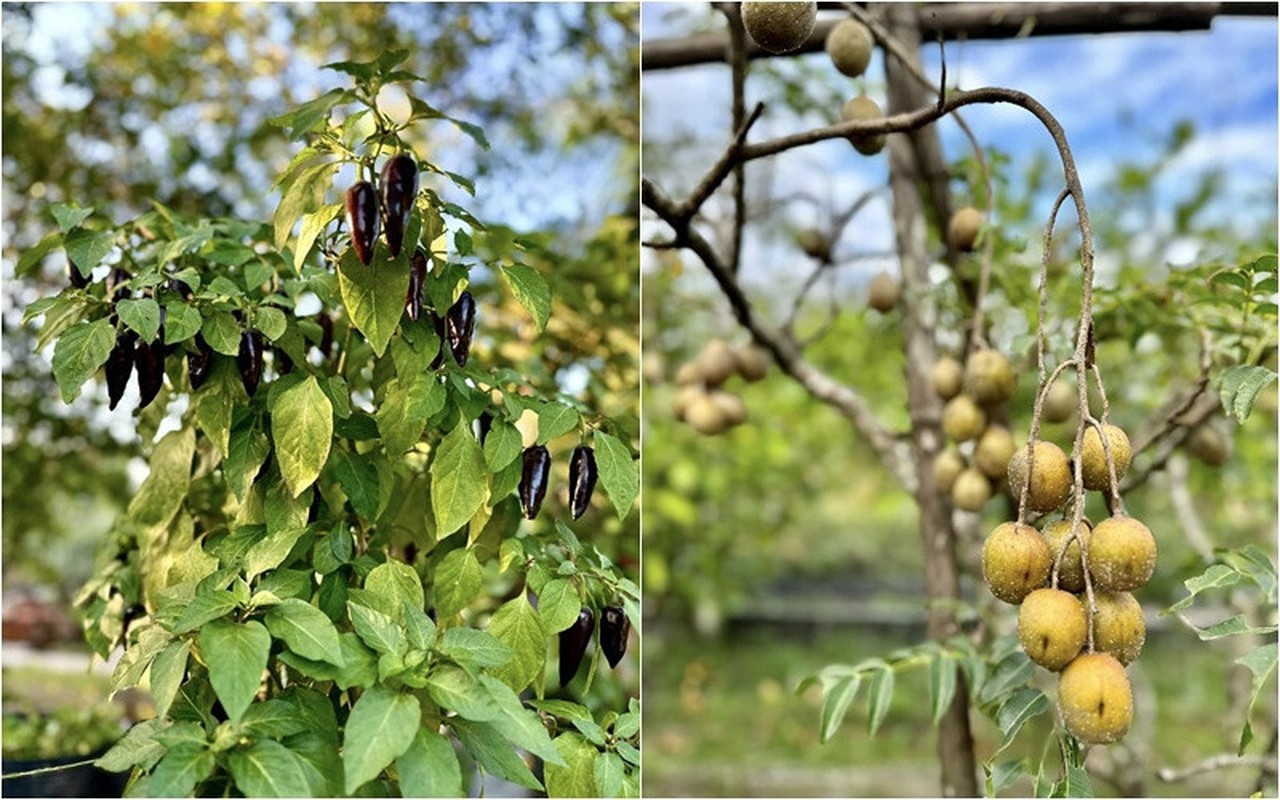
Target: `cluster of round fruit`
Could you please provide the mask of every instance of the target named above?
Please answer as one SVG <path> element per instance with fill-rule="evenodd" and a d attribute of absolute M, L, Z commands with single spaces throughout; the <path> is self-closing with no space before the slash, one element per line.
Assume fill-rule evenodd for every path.
<path fill-rule="evenodd" d="M 1133 717 L 1132 691 L 1124 667 L 1139 656 L 1146 636 L 1142 608 L 1130 592 L 1144 585 L 1154 573 L 1157 547 L 1153 534 L 1142 522 L 1119 512 L 1093 527 L 1083 518 L 1075 531 L 1067 502 L 1073 488 L 1070 464 L 1062 449 L 1048 441 L 1035 441 L 1032 446 L 1032 465 L 1028 476 L 1027 449 L 1020 449 L 1009 462 L 1007 479 L 1016 498 L 1026 485 L 1028 508 L 1041 513 L 1063 509 L 1063 518 L 1046 525 L 1043 532 L 1017 522 L 1002 523 L 989 534 L 983 548 L 983 575 L 994 597 L 1019 607 L 1019 638 L 1029 659 L 1046 669 L 1060 673 L 1058 704 L 1067 731 L 1084 743 L 1115 743 L 1126 734 Z M 1084 489 L 1110 492 L 1113 476 L 1098 429 L 1090 424 L 1084 435 L 1079 456 Z M 1128 438 L 1118 426 L 1103 425 L 1117 482 L 1124 474 L 1132 457 Z"/>
<path fill-rule="evenodd" d="M 932 473 L 941 490 L 949 493 L 955 506 L 966 511 L 975 512 L 981 509 L 1004 480 L 1011 460 L 1017 449 L 1012 434 L 1006 426 L 993 421 L 1012 395 L 1016 380 L 1013 366 L 1005 356 L 992 349 L 979 349 L 971 354 L 964 365 L 948 355 L 936 362 L 931 372 L 932 387 L 938 396 L 946 401 L 942 417 L 942 430 L 952 444 L 935 456 Z"/>
<path fill-rule="evenodd" d="M 735 373 L 750 383 L 761 380 L 767 372 L 768 360 L 764 352 L 752 344 L 734 347 L 719 339 L 710 339 L 697 357 L 681 366 L 675 376 L 678 391 L 672 406 L 673 414 L 678 421 L 684 422 L 703 435 L 716 435 L 747 420 L 747 410 L 745 404 L 740 396 L 721 387 Z"/>

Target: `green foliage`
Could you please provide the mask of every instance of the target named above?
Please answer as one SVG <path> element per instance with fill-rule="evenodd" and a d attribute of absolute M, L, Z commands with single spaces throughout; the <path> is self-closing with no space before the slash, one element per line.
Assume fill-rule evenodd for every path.
<path fill-rule="evenodd" d="M 482 298 L 482 326 L 502 325 L 506 305 L 484 263 L 500 263 L 513 301 L 543 330 L 563 311 L 537 266 L 553 254 L 550 238 L 530 249 L 426 187 L 416 198 L 400 259 L 390 259 L 381 244 L 369 266 L 360 265 L 324 199 L 343 164 L 371 173 L 380 156 L 411 150 L 404 138 L 415 122 L 441 118 L 488 147 L 482 130 L 416 100 L 408 122 L 393 123 L 377 107 L 380 87 L 423 80 L 400 66 L 407 53 L 388 51 L 374 61 L 330 65 L 355 79 L 351 89 L 334 90 L 272 120 L 305 146 L 276 182 L 282 198 L 272 223 L 187 216 L 162 205 L 115 226 L 85 210 L 58 204 L 49 211 L 59 228 L 23 266 L 30 271 L 58 247 L 87 275 L 105 258 L 119 263 L 112 275 L 37 302 L 27 316 L 43 320 L 40 336 L 54 344 L 54 376 L 68 402 L 93 378 L 123 327 L 172 345 L 157 407 L 184 393 L 191 398 L 172 429 L 149 448 L 150 473 L 114 526 L 100 569 L 78 596 L 90 645 L 104 658 L 120 644 L 127 648 L 112 679 L 115 690 L 150 680 L 159 717 L 133 729 L 99 764 L 113 770 L 132 770 L 135 790 L 180 795 L 234 788 L 252 797 L 465 791 L 452 739 L 484 769 L 533 789 L 543 789 L 516 751 L 526 751 L 548 762 L 548 791 L 612 796 L 635 788 L 636 760 L 618 760 L 638 743 L 638 724 L 596 741 L 558 735 L 531 703 L 545 696 L 548 649 L 561 617 L 576 605 L 623 604 L 638 622 L 638 589 L 596 544 L 585 544 L 559 521 L 520 526 L 512 476 L 523 437 L 538 438 L 560 454 L 591 437 L 608 453 L 609 477 L 600 484 L 625 523 L 637 494 L 633 423 L 592 409 L 595 376 L 580 395 L 567 395 L 556 372 L 537 368 L 541 343 L 514 357 L 486 345 L 463 367 L 436 356 L 444 345 L 430 324 L 465 286 Z M 433 264 L 424 291 L 430 311 L 415 323 L 404 316 L 409 254 L 421 243 Z M 239 381 L 241 339 L 253 330 L 267 342 L 263 385 L 251 397 Z M 198 353 L 197 333 L 214 352 L 209 378 L 193 389 L 184 355 Z M 495 445 L 487 450 L 472 429 L 483 412 L 494 417 Z M 616 712 L 577 706 L 602 732 L 620 718 Z M 299 304 L 320 299 L 320 316 L 299 316 Z M 424 172 L 467 181 L 425 160 Z M 525 592 L 547 597 L 545 611 L 532 608 Z M 125 609 L 137 605 L 147 613 L 125 625 Z M 450 240 L 469 251 L 450 255 Z"/>

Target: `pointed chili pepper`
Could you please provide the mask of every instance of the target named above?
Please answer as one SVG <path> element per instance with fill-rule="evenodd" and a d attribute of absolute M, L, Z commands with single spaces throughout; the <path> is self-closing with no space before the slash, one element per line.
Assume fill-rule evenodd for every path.
<path fill-rule="evenodd" d="M 328 358 L 332 350 L 334 334 L 334 325 L 333 318 L 324 311 L 316 315 L 316 321 L 319 325 L 321 329 L 321 339 L 318 347 L 323 358 Z"/>
<path fill-rule="evenodd" d="M 475 325 L 476 308 L 474 299 L 468 291 L 464 291 L 446 313 L 446 333 L 450 350 L 456 362 L 461 366 L 466 366 Z"/>
<path fill-rule="evenodd" d="M 598 476 L 596 463 L 592 448 L 584 445 L 574 449 L 570 463 L 570 504 L 572 516 L 576 521 L 589 507 Z"/>
<path fill-rule="evenodd" d="M 393 258 L 398 257 L 402 246 L 404 235 L 418 191 L 418 168 L 416 160 L 410 154 L 400 154 L 390 159 L 384 167 L 381 178 L 384 211 L 386 216 L 385 225 L 385 237 L 390 254 Z"/>
<path fill-rule="evenodd" d="M 600 631 L 599 633 L 601 648 L 611 668 L 615 668 L 625 654 L 630 630 L 630 623 L 621 607 L 604 607 L 601 612 Z"/>
<path fill-rule="evenodd" d="M 551 459 L 549 452 L 545 446 L 535 445 L 524 450 L 523 456 L 522 475 L 518 488 L 519 499 L 526 518 L 532 520 L 537 516 L 546 493 Z"/>
<path fill-rule="evenodd" d="M 109 354 L 105 367 L 105 372 L 109 401 L 109 410 L 114 410 L 123 395 L 134 367 L 134 344 L 137 339 L 137 334 L 131 330 L 127 329 L 118 333 L 115 345 Z"/>
<path fill-rule="evenodd" d="M 171 278 L 168 282 L 168 289 L 177 294 L 185 300 L 190 301 L 194 299 L 194 293 L 189 284 L 179 279 Z"/>
<path fill-rule="evenodd" d="M 290 373 L 294 370 L 294 363 L 290 356 L 281 348 L 277 347 L 273 349 L 277 375 L 286 375 Z"/>
<path fill-rule="evenodd" d="M 256 331 L 250 330 L 242 334 L 237 357 L 237 362 L 245 390 L 249 396 L 253 397 L 258 387 L 262 375 L 263 357 L 262 341 L 261 334 Z"/>
<path fill-rule="evenodd" d="M 560 651 L 559 656 L 559 671 L 560 685 L 563 687 L 568 685 L 576 674 L 588 646 L 594 625 L 594 617 L 591 609 L 583 607 L 577 620 L 568 628 L 559 634 Z"/>
<path fill-rule="evenodd" d="M 479 434 L 478 441 L 483 445 L 492 426 L 493 418 L 492 413 L 485 411 L 480 414 L 477 421 Z"/>
<path fill-rule="evenodd" d="M 213 363 L 213 351 L 201 334 L 197 334 L 194 340 L 198 351 L 187 353 L 187 360 L 189 381 L 193 390 L 198 390 L 206 381 L 210 373 Z"/>
<path fill-rule="evenodd" d="M 427 271 L 426 251 L 419 246 L 410 260 L 410 278 L 406 298 L 406 312 L 410 320 L 418 321 L 422 307 L 423 286 L 425 282 Z"/>
<path fill-rule="evenodd" d="M 163 346 L 160 342 L 150 343 L 138 340 L 134 352 L 134 362 L 138 380 L 140 398 L 139 409 L 147 407 L 155 398 L 163 384 L 164 374 L 164 357 Z"/>
<path fill-rule="evenodd" d="M 81 273 L 77 266 L 69 260 L 68 262 L 69 270 L 69 277 L 71 285 L 76 288 L 83 289 L 90 283 L 90 277 Z"/>
<path fill-rule="evenodd" d="M 361 263 L 367 265 L 372 258 L 380 224 L 378 199 L 376 191 L 372 184 L 366 181 L 361 181 L 348 188 L 345 197 L 345 205 L 346 219 L 356 253 Z"/>

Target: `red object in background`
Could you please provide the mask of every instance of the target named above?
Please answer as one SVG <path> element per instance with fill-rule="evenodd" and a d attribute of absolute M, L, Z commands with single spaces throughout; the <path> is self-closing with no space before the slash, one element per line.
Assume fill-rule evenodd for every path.
<path fill-rule="evenodd" d="M 57 604 L 45 602 L 25 594 L 6 602 L 3 609 L 2 634 L 4 640 L 25 642 L 36 648 L 44 648 L 56 642 L 77 640 L 79 633 L 78 627 L 69 614 Z"/>

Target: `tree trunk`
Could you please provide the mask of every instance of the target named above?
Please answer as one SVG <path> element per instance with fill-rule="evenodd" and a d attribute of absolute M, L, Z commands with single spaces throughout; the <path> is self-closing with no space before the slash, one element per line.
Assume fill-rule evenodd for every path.
<path fill-rule="evenodd" d="M 896 133 L 888 138 L 896 242 L 901 261 L 906 365 L 913 459 L 917 480 L 916 501 L 919 508 L 928 613 L 928 635 L 935 640 L 944 640 L 960 631 L 950 601 L 959 597 L 959 577 L 950 505 L 939 491 L 932 475 L 932 460 L 943 444 L 939 429 L 940 403 L 931 386 L 929 374 L 935 356 L 933 331 L 936 314 L 928 291 L 925 207 L 920 192 L 928 180 L 917 153 L 937 147 L 936 132 L 926 129 L 910 138 Z M 969 722 L 968 693 L 964 675 L 960 672 L 954 700 L 939 724 L 937 749 L 941 770 L 941 797 L 978 796 L 973 739 Z M 886 60 L 890 114 L 921 107 L 926 99 L 911 75 L 891 58 Z M 887 6 L 890 31 L 914 54 L 918 53 L 920 36 L 915 11 L 911 6 Z"/>

